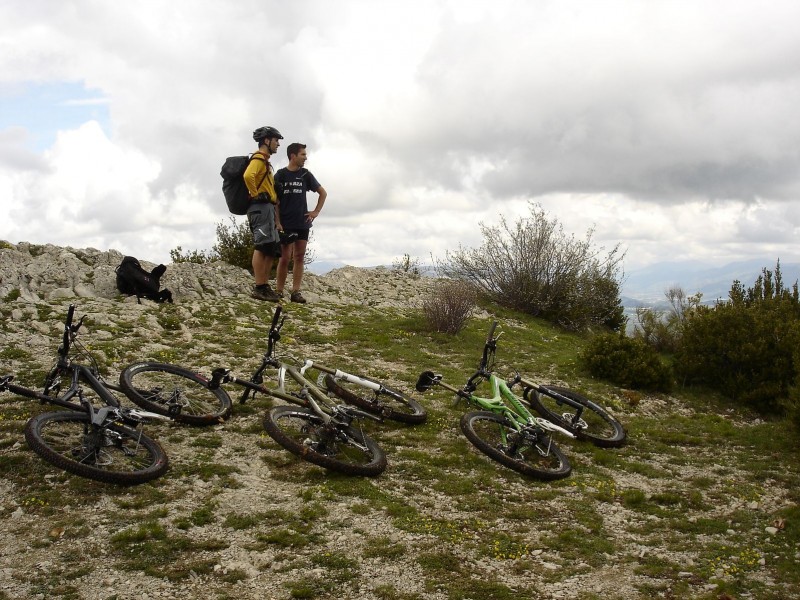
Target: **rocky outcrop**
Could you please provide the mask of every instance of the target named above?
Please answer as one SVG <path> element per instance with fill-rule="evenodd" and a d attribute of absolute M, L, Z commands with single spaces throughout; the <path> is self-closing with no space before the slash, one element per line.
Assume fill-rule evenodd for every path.
<path fill-rule="evenodd" d="M 124 256 L 117 250 L 101 251 L 93 248 L 79 249 L 50 245 L 36 245 L 24 242 L 16 245 L 0 242 L 0 299 L 20 299 L 25 302 L 34 303 L 72 297 L 122 298 L 117 290 L 115 269 Z M 330 272 L 323 277 L 305 273 L 303 294 L 311 302 L 328 302 L 374 306 L 415 306 L 434 282 L 431 278 L 417 276 L 386 268 L 357 268 L 348 266 Z M 171 289 L 175 302 L 220 297 L 249 296 L 252 286 L 252 277 L 246 270 L 220 261 L 205 264 L 183 263 L 171 263 L 161 280 L 162 286 Z M 148 271 L 157 265 L 137 257 Z"/>

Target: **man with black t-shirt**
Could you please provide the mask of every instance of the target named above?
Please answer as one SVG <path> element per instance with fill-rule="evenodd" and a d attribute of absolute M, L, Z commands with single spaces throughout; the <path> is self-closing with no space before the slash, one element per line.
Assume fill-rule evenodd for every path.
<path fill-rule="evenodd" d="M 279 185 L 280 193 L 279 202 L 280 222 L 286 235 L 291 241 L 283 245 L 277 269 L 276 280 L 277 293 L 281 297 L 288 276 L 289 262 L 293 262 L 292 286 L 290 297 L 291 302 L 306 303 L 300 291 L 304 269 L 304 259 L 310 231 L 325 202 L 327 193 L 310 171 L 304 168 L 307 157 L 306 145 L 292 142 L 287 149 L 289 163 L 287 167 L 279 169 L 275 175 L 275 182 Z M 318 193 L 318 199 L 314 210 L 309 211 L 306 196 L 307 191 Z M 290 234 L 297 234 L 296 238 Z"/>

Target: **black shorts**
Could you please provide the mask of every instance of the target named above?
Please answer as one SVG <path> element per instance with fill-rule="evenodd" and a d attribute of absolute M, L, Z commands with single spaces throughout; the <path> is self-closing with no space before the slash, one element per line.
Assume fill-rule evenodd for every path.
<path fill-rule="evenodd" d="M 266 256 L 279 257 L 281 256 L 281 251 L 280 244 L 276 242 L 271 242 L 267 243 L 261 244 L 254 246 L 255 250 L 260 252 Z"/>
<path fill-rule="evenodd" d="M 310 229 L 306 228 L 301 229 L 284 229 L 284 234 L 298 234 L 291 242 L 285 242 L 281 241 L 282 244 L 293 243 L 299 240 L 308 241 L 309 237 Z"/>

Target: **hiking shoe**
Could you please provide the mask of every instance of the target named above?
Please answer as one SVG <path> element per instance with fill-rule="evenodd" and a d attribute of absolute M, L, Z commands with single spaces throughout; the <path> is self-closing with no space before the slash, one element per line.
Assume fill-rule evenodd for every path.
<path fill-rule="evenodd" d="M 280 300 L 280 298 L 268 285 L 264 288 L 255 287 L 251 295 L 254 298 L 259 300 L 266 301 L 276 302 Z"/>
<path fill-rule="evenodd" d="M 299 303 L 303 304 L 307 302 L 306 300 L 299 291 L 296 291 L 291 293 L 290 298 L 291 302 Z"/>

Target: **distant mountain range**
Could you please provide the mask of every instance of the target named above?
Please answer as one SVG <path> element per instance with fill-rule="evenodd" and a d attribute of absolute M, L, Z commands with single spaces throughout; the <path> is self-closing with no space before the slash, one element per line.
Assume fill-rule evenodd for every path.
<path fill-rule="evenodd" d="M 656 263 L 647 267 L 626 273 L 622 286 L 622 303 L 626 307 L 665 305 L 665 290 L 676 285 L 680 287 L 690 296 L 702 292 L 704 302 L 712 302 L 720 298 L 726 299 L 734 281 L 738 279 L 746 288 L 752 286 L 764 267 L 774 272 L 777 260 L 761 258 L 729 263 L 720 267 L 695 261 L 666 262 Z M 795 281 L 800 280 L 800 263 L 782 263 L 781 268 L 784 286 L 791 287 Z M 346 265 L 344 263 L 333 261 L 312 262 L 307 268 L 312 273 L 321 275 Z M 420 264 L 420 269 L 425 275 L 429 274 L 430 267 Z"/>
<path fill-rule="evenodd" d="M 717 266 L 691 261 L 657 263 L 644 268 L 626 273 L 622 288 L 622 297 L 624 306 L 655 305 L 665 302 L 665 290 L 676 285 L 680 287 L 689 295 L 702 293 L 704 302 L 712 302 L 720 298 L 726 299 L 734 281 L 738 280 L 747 288 L 752 286 L 764 268 L 774 272 L 777 263 L 777 259 L 753 259 Z M 780 263 L 784 287 L 791 287 L 800 277 L 800 263 Z"/>

